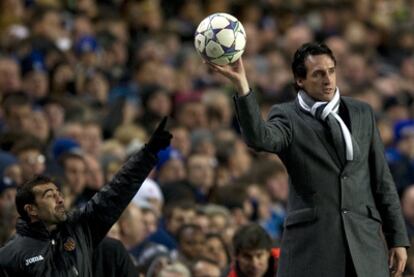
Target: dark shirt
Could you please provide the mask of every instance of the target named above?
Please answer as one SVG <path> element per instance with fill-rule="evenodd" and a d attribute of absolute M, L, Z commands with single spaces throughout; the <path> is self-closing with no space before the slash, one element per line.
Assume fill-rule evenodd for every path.
<path fill-rule="evenodd" d="M 93 259 L 93 272 L 94 276 L 105 277 L 135 277 L 139 275 L 136 269 L 128 252 L 120 241 L 107 237 L 102 240 L 94 252 Z"/>

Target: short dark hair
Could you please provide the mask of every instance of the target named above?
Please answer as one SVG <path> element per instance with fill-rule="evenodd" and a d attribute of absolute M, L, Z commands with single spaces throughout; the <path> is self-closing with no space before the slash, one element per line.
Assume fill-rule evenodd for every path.
<path fill-rule="evenodd" d="M 336 60 L 330 48 L 324 43 L 319 43 L 312 42 L 304 44 L 295 52 L 291 66 L 295 81 L 297 78 L 306 78 L 307 70 L 305 64 L 305 60 L 308 56 L 313 55 L 328 55 L 333 61 L 336 66 Z M 294 84 L 296 91 L 300 90 L 300 88 L 295 82 Z"/>
<path fill-rule="evenodd" d="M 26 137 L 22 139 L 14 144 L 11 150 L 12 153 L 17 156 L 23 152 L 31 150 L 37 150 L 42 153 L 43 153 L 43 148 L 44 148 L 42 144 L 37 138 L 31 137 Z"/>
<path fill-rule="evenodd" d="M 10 114 L 12 107 L 19 106 L 17 107 L 26 106 L 31 106 L 30 98 L 24 93 L 22 92 L 16 92 L 18 93 L 9 94 L 4 97 L 2 103 L 3 108 L 6 116 L 10 116 Z"/>
<path fill-rule="evenodd" d="M 188 200 L 180 201 L 175 200 L 165 205 L 163 215 L 164 213 L 164 216 L 167 221 L 170 220 L 173 214 L 174 210 L 178 209 L 185 210 L 192 210 L 196 211 L 196 204 L 192 201 Z"/>
<path fill-rule="evenodd" d="M 29 222 L 30 218 L 24 208 L 25 204 L 34 204 L 35 202 L 35 196 L 33 192 L 33 188 L 36 186 L 45 184 L 50 183 L 55 183 L 52 179 L 48 177 L 43 175 L 39 175 L 28 181 L 18 188 L 15 200 L 17 210 L 22 219 L 23 219 Z"/>
<path fill-rule="evenodd" d="M 76 159 L 80 160 L 86 165 L 85 159 L 81 152 L 74 152 L 68 151 L 62 154 L 58 157 L 58 163 L 60 166 L 64 168 L 65 166 L 67 161 L 71 159 Z"/>
<path fill-rule="evenodd" d="M 233 238 L 233 242 L 234 254 L 237 255 L 243 251 L 250 250 L 260 250 L 264 249 L 270 251 L 272 247 L 272 240 L 267 232 L 259 225 L 254 223 L 240 227 L 235 233 Z"/>

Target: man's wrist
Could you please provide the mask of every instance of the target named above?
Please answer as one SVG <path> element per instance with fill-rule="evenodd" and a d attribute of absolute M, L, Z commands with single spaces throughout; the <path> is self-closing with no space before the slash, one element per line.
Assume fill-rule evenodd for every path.
<path fill-rule="evenodd" d="M 249 84 L 248 84 L 247 80 L 245 80 L 241 81 L 237 86 L 236 89 L 239 96 L 244 96 L 248 94 L 249 94 L 250 90 Z"/>

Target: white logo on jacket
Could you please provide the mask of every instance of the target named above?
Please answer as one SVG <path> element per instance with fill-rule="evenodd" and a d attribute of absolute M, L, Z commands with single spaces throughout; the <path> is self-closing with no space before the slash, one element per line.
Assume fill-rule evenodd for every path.
<path fill-rule="evenodd" d="M 35 256 L 25 260 L 26 262 L 26 266 L 30 265 L 30 264 L 38 262 L 44 260 L 43 256 L 41 255 L 37 255 L 39 256 Z"/>

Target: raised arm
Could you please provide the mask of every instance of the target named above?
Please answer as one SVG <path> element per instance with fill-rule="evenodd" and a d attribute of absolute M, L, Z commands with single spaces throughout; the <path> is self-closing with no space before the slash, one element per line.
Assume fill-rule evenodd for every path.
<path fill-rule="evenodd" d="M 287 114 L 282 106 L 274 106 L 270 113 L 267 121 L 264 121 L 261 116 L 260 109 L 253 92 L 251 92 L 245 71 L 242 58 L 241 58 L 231 65 L 220 66 L 209 63 L 210 68 L 228 78 L 236 88 L 237 94 L 234 98 L 236 113 L 238 121 L 240 125 L 243 137 L 247 145 L 257 150 L 277 153 L 288 147 L 292 140 L 292 126 Z"/>
<path fill-rule="evenodd" d="M 92 246 L 96 246 L 106 234 L 111 227 L 118 219 L 124 210 L 130 202 L 156 163 L 157 161 L 156 155 L 161 150 L 167 147 L 170 143 L 172 136 L 169 132 L 164 130 L 168 118 L 164 118 L 152 135 L 149 141 L 143 149 L 128 159 L 128 160 L 117 173 L 112 180 L 97 193 L 93 197 L 82 209 L 74 213 L 71 219 L 76 223 L 80 223 L 83 229 L 91 240 Z"/>

